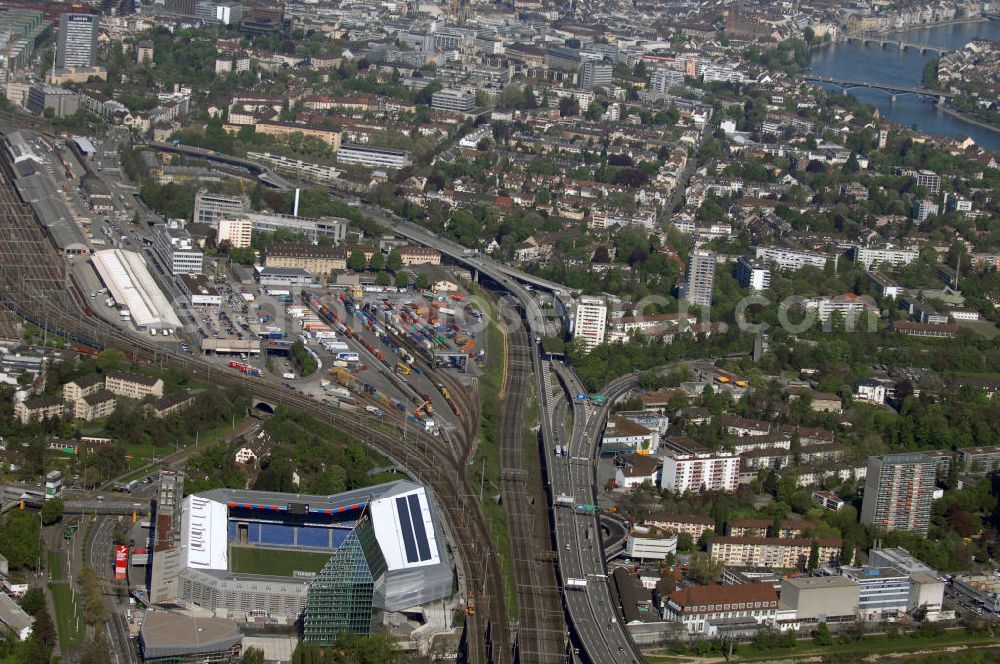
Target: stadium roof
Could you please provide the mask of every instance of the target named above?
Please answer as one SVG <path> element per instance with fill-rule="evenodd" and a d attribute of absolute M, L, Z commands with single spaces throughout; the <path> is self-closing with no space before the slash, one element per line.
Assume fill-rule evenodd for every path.
<path fill-rule="evenodd" d="M 94 266 L 116 302 L 127 307 L 136 326 L 140 328 L 153 327 L 179 328 L 182 324 L 165 296 L 155 283 L 147 268 L 144 260 L 138 253 L 123 251 L 119 249 L 109 249 L 95 252 L 92 257 Z"/>
<path fill-rule="evenodd" d="M 332 495 L 317 495 L 251 491 L 235 489 L 215 489 L 195 494 L 187 499 L 192 509 L 185 509 L 185 568 L 211 574 L 217 578 L 243 576 L 226 574 L 228 559 L 225 527 L 215 525 L 221 516 L 211 504 L 260 510 L 264 514 L 304 509 L 308 504 L 308 513 L 334 514 L 369 511 L 377 540 L 388 568 L 385 608 L 390 611 L 402 610 L 447 596 L 451 591 L 452 577 L 444 552 L 443 537 L 436 523 L 436 509 L 426 488 L 407 479 Z"/>
<path fill-rule="evenodd" d="M 145 659 L 168 657 L 178 657 L 223 651 L 242 641 L 243 636 L 232 621 L 218 618 L 202 618 L 173 613 L 151 611 L 146 613 L 141 629 L 142 651 Z"/>

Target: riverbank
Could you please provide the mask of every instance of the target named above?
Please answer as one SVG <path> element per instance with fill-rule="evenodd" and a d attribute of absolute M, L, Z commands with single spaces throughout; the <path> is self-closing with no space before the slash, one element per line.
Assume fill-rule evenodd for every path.
<path fill-rule="evenodd" d="M 1000 126 L 984 122 L 962 111 L 944 105 L 940 107 L 941 111 L 965 123 L 971 124 L 1000 134 Z"/>
<path fill-rule="evenodd" d="M 894 29 L 881 32 L 874 32 L 870 34 L 873 36 L 879 36 L 896 35 L 917 30 L 929 29 L 986 22 L 990 20 L 984 17 L 980 16 L 978 17 L 970 17 L 939 22 L 916 25 L 899 29 Z"/>

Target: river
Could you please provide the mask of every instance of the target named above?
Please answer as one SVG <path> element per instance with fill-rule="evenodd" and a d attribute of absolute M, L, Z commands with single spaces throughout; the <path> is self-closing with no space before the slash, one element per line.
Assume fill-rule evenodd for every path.
<path fill-rule="evenodd" d="M 883 49 L 877 45 L 864 46 L 857 43 L 840 43 L 821 47 L 813 51 L 809 68 L 809 73 L 832 78 L 919 87 L 925 63 L 937 54 L 931 53 L 924 55 L 912 50 L 904 52 L 892 46 Z M 856 88 L 849 91 L 853 96 L 877 107 L 882 116 L 897 124 L 917 127 L 922 132 L 935 135 L 958 136 L 969 135 L 982 147 L 1000 151 L 1000 133 L 965 122 L 940 110 L 929 100 L 911 95 L 899 95 L 893 104 L 887 92 L 865 88 Z M 1000 41 L 1000 21 L 981 21 L 955 24 L 910 30 L 889 36 L 917 43 L 956 49 L 976 38 Z"/>

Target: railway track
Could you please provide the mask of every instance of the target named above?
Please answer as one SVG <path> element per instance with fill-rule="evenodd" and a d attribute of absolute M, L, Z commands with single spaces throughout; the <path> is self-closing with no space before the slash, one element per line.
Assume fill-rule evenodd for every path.
<path fill-rule="evenodd" d="M 475 611 L 466 618 L 464 661 L 506 663 L 512 661 L 507 617 L 503 601 L 503 588 L 496 557 L 483 516 L 462 472 L 457 472 L 452 464 L 442 465 L 436 457 L 439 451 L 427 435 L 411 436 L 405 444 L 394 431 L 388 431 L 365 417 L 331 410 L 322 404 L 270 381 L 229 372 L 200 358 L 169 351 L 136 334 L 130 334 L 95 316 L 60 256 L 29 207 L 21 203 L 11 184 L 11 164 L 7 159 L 0 174 L 0 303 L 44 330 L 94 348 L 119 348 L 137 362 L 165 369 L 175 369 L 214 385 L 245 389 L 260 400 L 292 407 L 348 433 L 403 467 L 436 493 L 458 553 L 458 565 L 475 604 Z"/>
<path fill-rule="evenodd" d="M 533 351 L 525 326 L 519 324 L 508 336 L 508 360 L 500 427 L 501 455 L 501 494 L 506 514 L 512 559 L 511 574 L 515 581 L 519 611 L 516 646 L 521 662 L 536 664 L 556 664 L 566 661 L 566 627 L 554 569 L 555 553 L 551 548 L 545 511 L 546 503 L 541 487 L 540 470 L 525 458 L 525 406 L 533 375 Z"/>

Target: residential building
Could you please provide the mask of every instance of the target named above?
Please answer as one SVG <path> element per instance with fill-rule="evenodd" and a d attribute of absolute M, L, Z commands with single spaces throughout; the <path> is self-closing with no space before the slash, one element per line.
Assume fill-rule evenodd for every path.
<path fill-rule="evenodd" d="M 404 151 L 379 148 L 345 143 L 341 145 L 337 151 L 337 161 L 341 164 L 354 164 L 371 167 L 399 169 L 406 167 L 411 163 L 410 154 Z"/>
<path fill-rule="evenodd" d="M 859 322 L 865 322 L 863 315 L 867 312 L 878 314 L 878 308 L 870 296 L 860 296 L 853 293 L 849 293 L 837 296 L 813 298 L 805 301 L 806 310 L 815 310 L 819 321 L 823 323 L 830 321 L 834 312 L 838 313 L 845 326 L 850 329 Z"/>
<path fill-rule="evenodd" d="M 911 336 L 950 338 L 957 336 L 959 329 L 957 325 L 951 324 L 933 324 L 910 321 L 892 321 L 887 325 L 887 330 Z"/>
<path fill-rule="evenodd" d="M 690 254 L 686 272 L 680 294 L 681 298 L 691 303 L 705 307 L 710 307 L 711 305 L 716 259 L 714 252 L 694 248 Z"/>
<path fill-rule="evenodd" d="M 608 423 L 602 437 L 602 452 L 606 454 L 625 452 L 634 452 L 644 455 L 655 454 L 659 446 L 659 433 L 626 418 L 614 416 Z"/>
<path fill-rule="evenodd" d="M 441 261 L 441 255 L 439 251 L 430 247 L 410 246 L 399 248 L 400 257 L 404 266 L 431 265 L 440 265 Z"/>
<path fill-rule="evenodd" d="M 827 255 L 811 251 L 775 246 L 757 246 L 755 249 L 756 259 L 766 264 L 775 264 L 779 269 L 793 271 L 798 270 L 807 265 L 824 268 L 831 257 Z"/>
<path fill-rule="evenodd" d="M 141 374 L 119 372 L 107 373 L 105 385 L 106 389 L 118 396 L 139 400 L 143 399 L 148 396 L 163 397 L 163 379 Z"/>
<path fill-rule="evenodd" d="M 772 585 L 763 583 L 751 584 L 690 586 L 670 594 L 664 605 L 664 618 L 669 621 L 682 623 L 689 634 L 703 634 L 709 631 L 710 622 L 736 618 L 750 618 L 762 625 L 773 627 L 776 623 L 777 603 L 777 595 Z"/>
<path fill-rule="evenodd" d="M 179 391 L 165 395 L 149 403 L 144 405 L 144 412 L 149 415 L 157 419 L 163 419 L 171 414 L 179 412 L 192 404 L 195 398 L 194 394 L 186 390 Z"/>
<path fill-rule="evenodd" d="M 940 194 L 941 180 L 940 176 L 929 170 L 921 170 L 912 174 L 916 185 L 926 187 L 930 195 L 936 195 Z"/>
<path fill-rule="evenodd" d="M 834 563 L 839 560 L 842 543 L 840 539 L 825 538 L 816 540 L 804 538 L 727 537 L 715 537 L 709 544 L 709 554 L 712 559 L 717 560 L 726 565 L 758 566 L 785 569 L 804 569 L 808 563 L 813 541 L 818 542 L 819 564 Z"/>
<path fill-rule="evenodd" d="M 878 620 L 907 613 L 910 601 L 911 581 L 909 575 L 889 567 L 869 567 L 857 568 L 843 567 L 840 572 L 845 577 L 859 584 L 858 616 L 866 620 Z"/>
<path fill-rule="evenodd" d="M 152 41 L 144 40 L 138 43 L 136 49 L 136 60 L 138 64 L 145 66 L 152 64 L 154 60 L 154 46 Z"/>
<path fill-rule="evenodd" d="M 739 482 L 740 457 L 728 452 L 691 451 L 683 452 L 672 449 L 663 454 L 663 467 L 661 475 L 661 488 L 680 494 L 687 492 L 698 493 L 705 491 L 714 491 L 735 492 Z"/>
<path fill-rule="evenodd" d="M 14 406 L 14 415 L 21 424 L 27 424 L 31 421 L 40 421 L 48 419 L 56 419 L 61 417 L 63 413 L 63 400 L 57 396 L 35 396 L 16 402 Z"/>
<path fill-rule="evenodd" d="M 605 341 L 608 308 L 604 299 L 596 296 L 582 296 L 577 300 L 575 315 L 573 319 L 573 337 L 582 339 L 584 347 L 588 352 Z"/>
<path fill-rule="evenodd" d="M 666 434 L 669 427 L 670 418 L 655 410 L 640 410 L 638 411 L 620 411 L 616 413 L 617 418 L 622 418 L 657 433 L 661 436 Z"/>
<path fill-rule="evenodd" d="M 347 270 L 347 251 L 342 247 L 320 246 L 302 242 L 285 242 L 268 249 L 265 259 L 265 267 L 270 268 L 297 268 L 306 270 L 313 274 L 329 274 L 334 271 Z"/>
<path fill-rule="evenodd" d="M 92 14 L 65 13 L 60 16 L 56 58 L 56 66 L 61 69 L 72 67 L 92 67 L 96 64 L 97 54 L 97 42 L 100 20 L 99 16 Z"/>
<path fill-rule="evenodd" d="M 96 419 L 109 416 L 115 411 L 116 403 L 116 395 L 105 388 L 94 393 L 82 397 L 74 402 L 74 418 L 90 422 Z"/>
<path fill-rule="evenodd" d="M 877 405 L 881 405 L 885 403 L 887 388 L 883 382 L 872 379 L 860 379 L 856 385 L 854 390 L 853 397 L 854 401 L 861 401 Z"/>
<path fill-rule="evenodd" d="M 964 448 L 959 450 L 961 464 L 967 471 L 975 473 L 983 473 L 990 472 L 1000 467 L 1000 447 L 996 446 L 986 446 L 982 447 L 976 447 Z"/>
<path fill-rule="evenodd" d="M 341 145 L 341 129 L 322 125 L 318 126 L 268 120 L 261 120 L 254 125 L 256 133 L 280 136 L 286 136 L 292 134 L 301 134 L 307 137 L 317 138 L 327 144 L 333 151 L 338 151 Z"/>
<path fill-rule="evenodd" d="M 758 537 L 797 538 L 804 537 L 807 530 L 818 528 L 819 524 L 811 521 L 798 519 L 784 519 L 778 524 L 779 530 L 775 533 L 773 520 L 748 518 L 738 518 L 728 520 L 725 535 L 735 537 Z"/>
<path fill-rule="evenodd" d="M 869 271 L 867 274 L 869 280 L 873 285 L 879 297 L 896 299 L 903 295 L 903 291 L 902 287 L 881 273 L 879 272 Z"/>
<path fill-rule="evenodd" d="M 782 606 L 795 610 L 797 619 L 804 622 L 837 622 L 854 620 L 859 606 L 860 584 L 856 581 L 845 576 L 830 576 L 804 577 L 787 578 L 782 581 L 780 594 Z"/>
<path fill-rule="evenodd" d="M 627 557 L 636 560 L 653 560 L 662 561 L 669 555 L 677 553 L 678 536 L 649 526 L 635 525 L 628 534 L 624 552 Z"/>
<path fill-rule="evenodd" d="M 736 263 L 735 270 L 735 276 L 741 287 L 760 292 L 769 289 L 771 278 L 770 270 L 763 264 L 747 257 L 740 257 Z"/>
<path fill-rule="evenodd" d="M 922 199 L 914 202 L 913 207 L 913 217 L 918 222 L 924 222 L 930 216 L 939 214 L 940 210 L 938 203 L 930 200 Z"/>
<path fill-rule="evenodd" d="M 945 205 L 947 210 L 955 212 L 966 213 L 972 212 L 973 208 L 971 200 L 962 198 L 953 193 L 948 193 L 945 198 Z"/>
<path fill-rule="evenodd" d="M 250 207 L 250 202 L 246 197 L 230 196 L 212 193 L 205 189 L 200 189 L 196 194 L 194 202 L 193 222 L 207 224 L 215 227 L 220 219 L 225 216 L 239 218 L 243 217 Z"/>
<path fill-rule="evenodd" d="M 63 400 L 72 403 L 79 399 L 94 393 L 104 388 L 104 376 L 95 373 L 76 379 L 70 381 L 63 385 Z"/>
<path fill-rule="evenodd" d="M 929 528 L 931 507 L 936 478 L 936 462 L 923 454 L 896 454 L 870 457 L 861 514 L 861 523 L 874 529 L 883 530 L 904 530 L 927 534 Z"/>
<path fill-rule="evenodd" d="M 813 492 L 811 498 L 813 503 L 827 510 L 834 511 L 840 511 L 846 505 L 846 501 L 837 495 L 829 491 L 823 490 L 818 490 Z"/>
<path fill-rule="evenodd" d="M 862 264 L 866 270 L 870 270 L 873 265 L 888 266 L 895 268 L 910 264 L 918 258 L 920 252 L 915 248 L 871 247 L 859 245 L 852 245 L 851 250 L 852 258 L 857 262 Z"/>
<path fill-rule="evenodd" d="M 228 243 L 231 248 L 247 248 L 251 246 L 253 224 L 250 218 L 245 216 L 237 217 L 231 217 L 225 216 L 218 220 L 217 224 L 216 247 L 220 246 L 224 243 Z"/>
<path fill-rule="evenodd" d="M 676 69 L 659 68 L 654 71 L 651 80 L 651 86 L 654 91 L 660 93 L 667 93 L 671 88 L 682 85 L 684 82 L 685 76 L 684 72 Z"/>
<path fill-rule="evenodd" d="M 660 463 L 658 458 L 652 455 L 632 454 L 622 455 L 618 462 L 615 478 L 617 487 L 628 489 L 648 484 L 655 487 Z"/>
<path fill-rule="evenodd" d="M 23 641 L 27 639 L 32 633 L 35 620 L 32 616 L 27 613 L 6 593 L 0 593 L 0 622 L 12 632 L 18 640 Z"/>
<path fill-rule="evenodd" d="M 467 113 L 472 111 L 476 105 L 476 95 L 474 91 L 454 88 L 445 88 L 433 93 L 432 98 L 432 108 L 437 111 L 456 113 Z"/>
<path fill-rule="evenodd" d="M 581 72 L 580 86 L 582 89 L 591 90 L 596 87 L 609 88 L 612 82 L 613 72 L 613 67 L 611 64 L 593 60 L 589 60 L 583 64 Z"/>
<path fill-rule="evenodd" d="M 678 534 L 689 533 L 695 541 L 701 538 L 705 531 L 715 529 L 715 521 L 712 517 L 690 514 L 655 513 L 648 516 L 643 522 L 647 525 L 654 526 L 666 531 Z"/>

